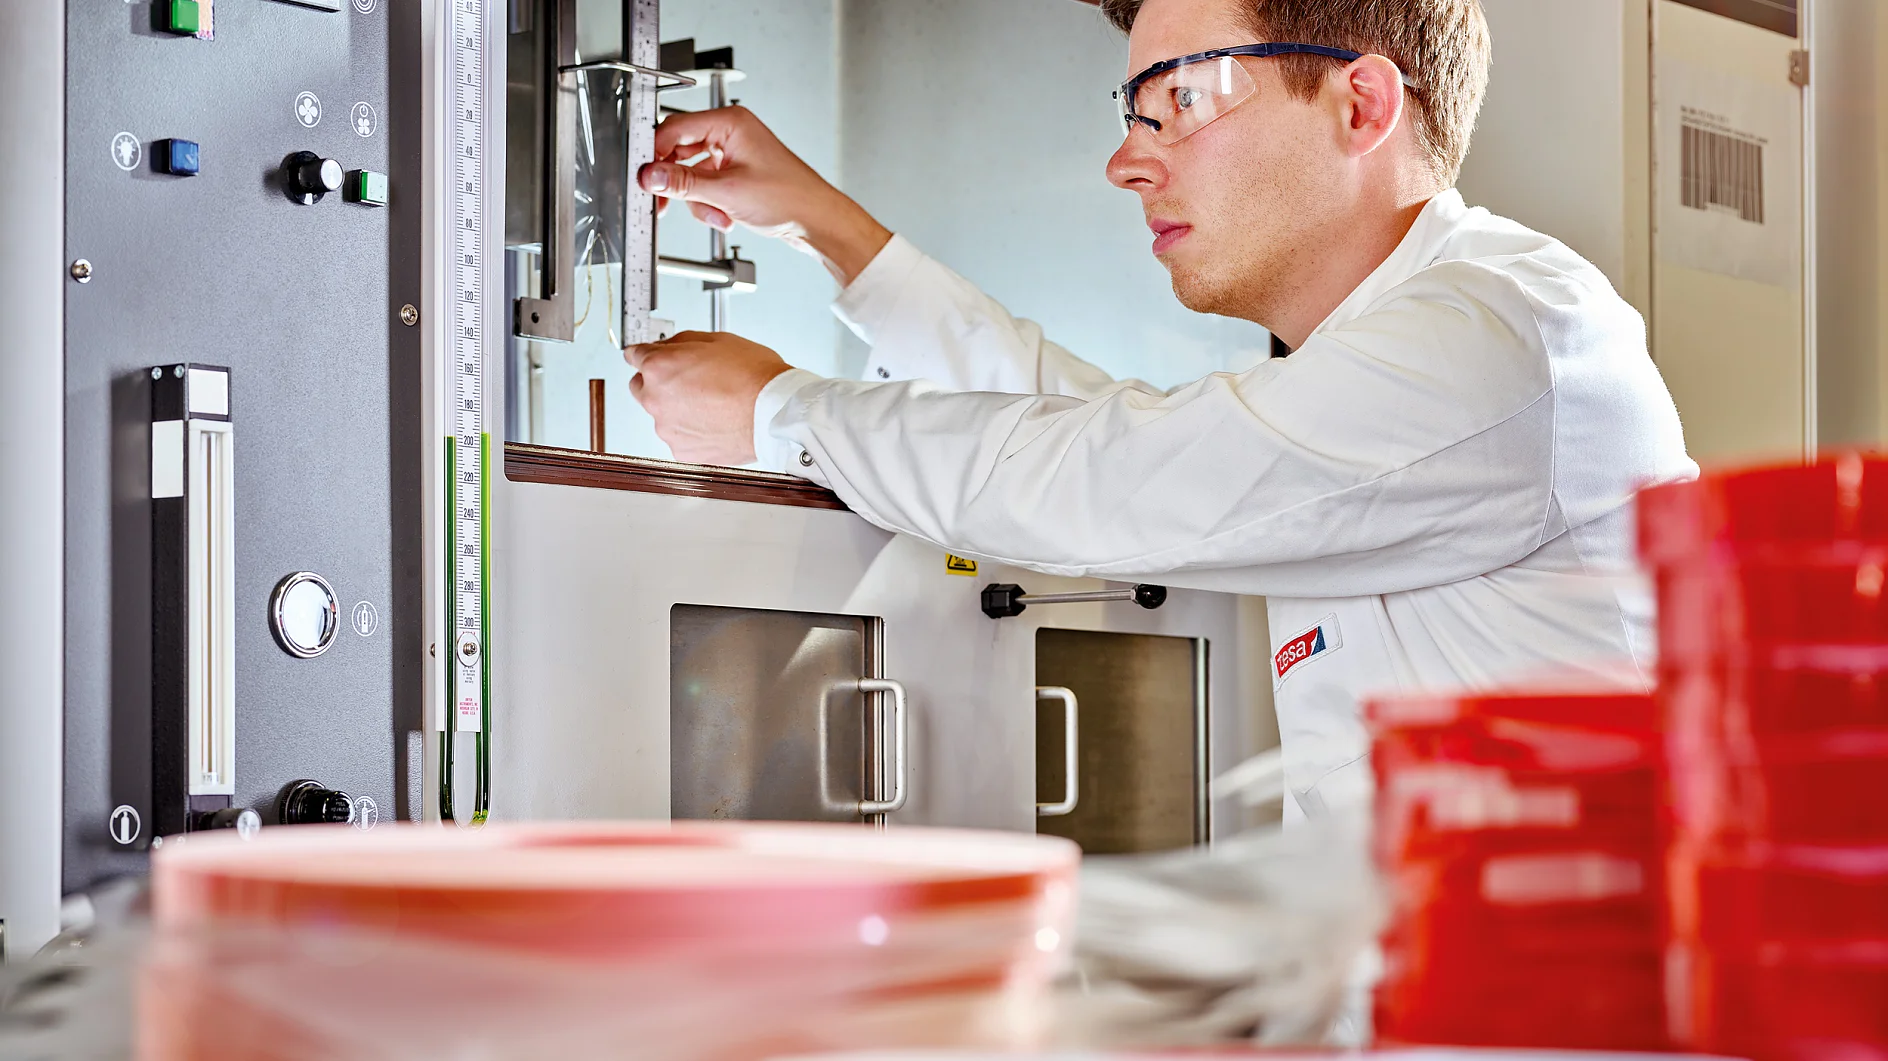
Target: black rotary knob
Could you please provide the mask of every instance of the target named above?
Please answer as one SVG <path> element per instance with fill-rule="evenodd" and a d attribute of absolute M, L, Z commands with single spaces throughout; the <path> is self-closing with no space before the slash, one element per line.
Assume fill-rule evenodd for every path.
<path fill-rule="evenodd" d="M 261 816 L 251 808 L 229 807 L 214 811 L 197 813 L 192 824 L 193 831 L 232 828 L 245 839 L 253 837 L 262 826 Z"/>
<path fill-rule="evenodd" d="M 291 199 L 304 205 L 311 205 L 321 200 L 326 194 L 340 190 L 344 181 L 344 170 L 338 161 L 321 157 L 312 152 L 295 152 L 285 159 L 286 191 Z"/>
<path fill-rule="evenodd" d="M 316 781 L 305 779 L 293 782 L 284 789 L 278 801 L 278 817 L 282 824 L 345 824 L 352 819 L 353 800 L 344 792 L 323 787 Z"/>

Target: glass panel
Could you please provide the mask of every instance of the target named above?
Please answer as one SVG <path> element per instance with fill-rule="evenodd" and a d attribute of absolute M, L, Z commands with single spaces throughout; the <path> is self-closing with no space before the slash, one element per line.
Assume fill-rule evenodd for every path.
<path fill-rule="evenodd" d="M 629 112 L 635 79 L 613 70 L 594 70 L 565 75 L 563 82 L 575 101 L 573 234 L 567 286 L 575 328 L 569 343 L 511 337 L 507 343 L 505 422 L 507 439 L 577 449 L 589 449 L 589 378 L 608 378 L 626 403 L 627 371 L 621 360 L 629 151 Z M 505 307 L 521 296 L 541 297 L 540 257 L 546 235 L 545 166 L 550 117 L 545 102 L 549 61 L 548 8 L 560 0 L 512 0 L 508 56 L 508 124 Z M 576 62 L 624 58 L 626 0 L 561 0 L 575 11 Z M 647 291 L 627 292 L 636 305 L 647 306 Z M 646 244 L 629 250 L 632 255 L 648 256 Z"/>
<path fill-rule="evenodd" d="M 1126 43 L 1092 8 L 1059 0 L 841 4 L 831 0 L 660 0 L 662 41 L 692 40 L 696 54 L 730 48 L 741 76 L 727 95 L 756 112 L 795 151 L 893 228 L 1024 316 L 1042 322 L 1049 337 L 1114 374 L 1174 387 L 1215 371 L 1244 369 L 1269 355 L 1268 336 L 1253 324 L 1190 313 L 1171 294 L 1168 277 L 1152 256 L 1137 199 L 1106 184 L 1103 168 L 1122 137 L 1108 94 L 1126 72 Z M 516 342 L 507 411 L 508 438 L 576 449 L 590 447 L 590 379 L 605 379 L 608 451 L 667 459 L 670 455 L 626 389 L 630 374 L 620 355 L 622 176 L 626 170 L 615 78 L 589 77 L 578 148 L 580 264 L 574 290 L 575 343 Z M 728 238 L 756 266 L 758 290 L 727 295 L 727 329 L 778 350 L 789 363 L 826 375 L 858 378 L 869 352 L 829 312 L 837 287 L 818 261 L 774 240 L 738 230 Z M 529 293 L 538 232 L 536 171 L 520 161 L 540 138 L 530 74 L 542 60 L 520 60 L 536 45 L 529 30 L 513 35 L 511 195 L 508 235 L 519 291 Z M 656 283 L 654 315 L 681 330 L 708 330 L 711 299 L 697 279 L 663 274 Z M 710 230 L 678 206 L 656 225 L 661 255 L 700 261 L 712 258 Z M 625 0 L 578 0 L 580 52 L 620 38 Z M 1016 138 L 991 135 L 989 116 L 1012 113 L 1026 99 L 1035 133 L 1020 150 Z M 662 107 L 693 110 L 708 106 L 707 88 L 663 91 Z"/>

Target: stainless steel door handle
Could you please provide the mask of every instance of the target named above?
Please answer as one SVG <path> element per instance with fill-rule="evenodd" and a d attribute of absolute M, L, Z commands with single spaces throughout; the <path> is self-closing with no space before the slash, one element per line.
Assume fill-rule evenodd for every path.
<path fill-rule="evenodd" d="M 862 816 L 888 814 L 902 809 L 907 801 L 909 789 L 908 762 L 909 758 L 908 695 L 903 683 L 890 679 L 865 678 L 839 682 L 828 688 L 828 695 L 835 692 L 890 693 L 892 700 L 891 738 L 892 791 L 886 800 L 861 799 L 856 802 L 835 800 L 830 796 L 826 705 L 822 702 L 818 718 L 818 781 L 821 804 L 832 813 L 856 813 Z"/>
<path fill-rule="evenodd" d="M 891 679 L 860 679 L 856 686 L 861 693 L 889 693 L 892 698 L 892 791 L 888 799 L 880 801 L 862 800 L 859 805 L 861 815 L 887 814 L 900 810 L 905 805 L 908 795 L 908 694 L 902 683 Z"/>
<path fill-rule="evenodd" d="M 1060 700 L 1064 707 L 1065 776 L 1064 798 L 1058 802 L 1036 804 L 1038 817 L 1066 816 L 1076 809 L 1079 795 L 1078 764 L 1078 701 L 1072 690 L 1064 687 L 1037 687 L 1036 700 Z"/>

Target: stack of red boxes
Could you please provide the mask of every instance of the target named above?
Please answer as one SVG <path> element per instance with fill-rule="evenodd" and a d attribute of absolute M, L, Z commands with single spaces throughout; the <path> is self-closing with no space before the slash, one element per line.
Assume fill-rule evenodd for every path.
<path fill-rule="evenodd" d="M 1668 1004 L 1678 1047 L 1758 1059 L 1888 1058 L 1888 599 L 1888 459 L 1847 455 L 1811 465 L 1726 472 L 1645 492 L 1639 502 L 1641 556 L 1658 577 L 1661 703 L 1668 755 Z"/>
<path fill-rule="evenodd" d="M 1659 793 L 1657 710 L 1650 694 L 1510 694 L 1390 700 L 1370 704 L 1377 782 L 1376 852 L 1395 896 L 1391 924 L 1383 939 L 1385 971 L 1376 993 L 1376 1032 L 1381 1042 L 1637 1050 L 1665 1048 L 1661 963 L 1661 842 L 1656 809 Z"/>

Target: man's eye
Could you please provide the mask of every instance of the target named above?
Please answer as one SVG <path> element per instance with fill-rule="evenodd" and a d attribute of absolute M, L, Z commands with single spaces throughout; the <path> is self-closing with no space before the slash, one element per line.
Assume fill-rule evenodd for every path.
<path fill-rule="evenodd" d="M 1174 90 L 1173 97 L 1176 109 L 1183 110 L 1190 108 L 1202 98 L 1204 93 L 1196 88 L 1185 87 Z"/>

